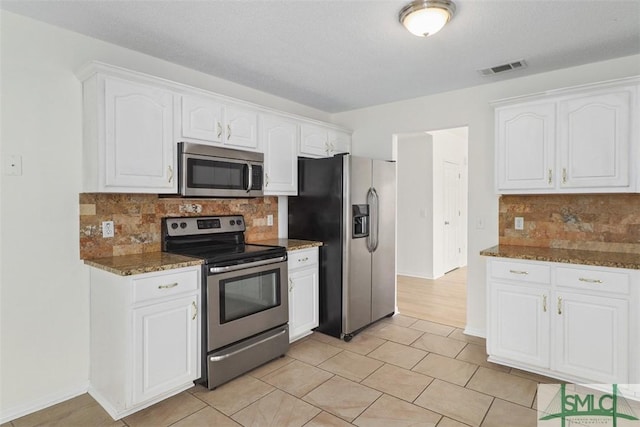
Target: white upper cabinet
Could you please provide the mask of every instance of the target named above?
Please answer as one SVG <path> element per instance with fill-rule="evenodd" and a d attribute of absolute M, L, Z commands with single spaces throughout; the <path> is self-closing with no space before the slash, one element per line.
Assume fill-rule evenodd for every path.
<path fill-rule="evenodd" d="M 302 156 L 313 157 L 330 157 L 336 154 L 350 152 L 351 146 L 351 137 L 348 133 L 315 124 L 301 123 L 301 137 L 299 154 Z"/>
<path fill-rule="evenodd" d="M 638 170 L 640 166 L 636 160 L 640 143 L 638 135 L 638 78 L 556 92 L 551 96 L 538 96 L 519 98 L 518 102 L 508 101 L 497 103 L 495 119 L 496 125 L 496 185 L 498 193 L 511 194 L 611 192 L 637 192 Z"/>
<path fill-rule="evenodd" d="M 558 121 L 561 174 L 560 186 L 564 188 L 603 187 L 629 187 L 630 183 L 629 175 L 631 132 L 630 121 L 632 110 L 633 93 L 629 89 L 611 93 L 607 93 L 564 100 L 559 103 L 559 116 L 562 120 Z"/>
<path fill-rule="evenodd" d="M 235 148 L 247 150 L 258 150 L 258 113 L 253 110 L 233 105 L 226 105 L 212 97 L 192 95 L 183 95 L 181 101 L 181 113 L 176 116 L 180 119 L 176 127 L 180 130 L 177 140 L 204 143 L 221 144 Z"/>
<path fill-rule="evenodd" d="M 264 152 L 264 169 L 265 173 L 264 182 L 264 195 L 297 195 L 297 180 L 298 176 L 297 159 L 297 149 L 299 137 L 298 124 L 286 118 L 264 114 L 261 118 L 261 129 Z"/>
<path fill-rule="evenodd" d="M 173 134 L 174 93 L 162 88 L 95 73 L 83 86 L 84 102 L 84 187 L 82 191 L 160 193 L 175 193 L 177 188 L 175 176 L 175 154 Z"/>

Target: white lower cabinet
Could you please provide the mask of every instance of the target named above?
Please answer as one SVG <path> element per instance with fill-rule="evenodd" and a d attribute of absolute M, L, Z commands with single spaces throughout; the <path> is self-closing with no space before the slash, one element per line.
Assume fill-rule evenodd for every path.
<path fill-rule="evenodd" d="M 290 343 L 312 333 L 312 329 L 316 328 L 319 324 L 319 301 L 318 248 L 316 248 L 298 250 L 289 252 L 288 270 L 289 280 L 289 325 Z"/>
<path fill-rule="evenodd" d="M 114 419 L 119 419 L 193 386 L 193 381 L 200 377 L 200 266 L 131 276 L 119 276 L 96 268 L 91 268 L 91 344 L 90 393 Z"/>
<path fill-rule="evenodd" d="M 491 257 L 488 261 L 487 277 L 488 289 L 488 315 L 487 348 L 490 361 L 540 373 L 574 382 L 616 384 L 637 383 L 640 379 L 640 368 L 633 361 L 640 359 L 640 329 L 637 324 L 638 290 L 640 283 L 638 271 L 531 261 L 513 261 Z M 636 307 L 634 314 L 630 314 L 630 307 Z"/>

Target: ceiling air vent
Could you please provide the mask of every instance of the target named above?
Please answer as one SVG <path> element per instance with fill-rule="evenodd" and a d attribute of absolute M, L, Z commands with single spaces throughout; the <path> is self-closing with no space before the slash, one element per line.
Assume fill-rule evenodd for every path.
<path fill-rule="evenodd" d="M 486 76 L 492 75 L 519 69 L 528 67 L 524 60 L 518 60 L 509 63 L 495 66 L 483 69 L 477 70 L 481 75 Z"/>

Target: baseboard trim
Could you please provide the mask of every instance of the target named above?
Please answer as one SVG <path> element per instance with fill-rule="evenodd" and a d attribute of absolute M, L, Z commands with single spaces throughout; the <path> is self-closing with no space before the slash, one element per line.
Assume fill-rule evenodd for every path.
<path fill-rule="evenodd" d="M 397 276 L 405 276 L 414 278 L 425 279 L 434 280 L 437 278 L 427 276 L 427 275 L 422 274 L 418 273 L 406 272 L 397 272 Z"/>
<path fill-rule="evenodd" d="M 46 408 L 78 396 L 87 392 L 89 388 L 89 383 L 87 380 L 86 382 L 62 391 L 60 391 L 15 407 L 4 410 L 0 416 L 0 424 L 3 424 Z"/>
<path fill-rule="evenodd" d="M 467 335 L 483 338 L 486 338 L 486 331 L 482 329 L 472 328 L 471 328 L 467 326 L 464 330 L 464 333 Z"/>

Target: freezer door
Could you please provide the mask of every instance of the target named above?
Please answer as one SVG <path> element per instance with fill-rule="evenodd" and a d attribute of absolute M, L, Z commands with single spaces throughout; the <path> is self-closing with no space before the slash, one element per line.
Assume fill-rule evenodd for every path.
<path fill-rule="evenodd" d="M 376 234 L 374 245 L 377 241 L 377 247 L 372 254 L 371 275 L 372 279 L 371 308 L 371 323 L 395 311 L 396 279 L 396 163 L 378 160 L 373 160 L 372 173 L 372 186 L 377 194 L 377 203 L 371 207 L 372 222 L 378 222 L 371 224 L 371 232 Z"/>
<path fill-rule="evenodd" d="M 343 241 L 346 247 L 344 251 L 345 257 L 343 261 L 345 266 L 343 276 L 343 299 L 344 303 L 343 318 L 343 334 L 349 334 L 371 323 L 371 255 L 367 247 L 368 238 L 354 238 L 352 232 L 353 222 L 351 216 L 353 212 L 352 205 L 367 205 L 367 193 L 371 187 L 372 167 L 371 159 L 351 156 L 345 156 L 345 198 L 345 204 L 343 214 L 350 217 L 344 220 L 344 230 Z"/>

